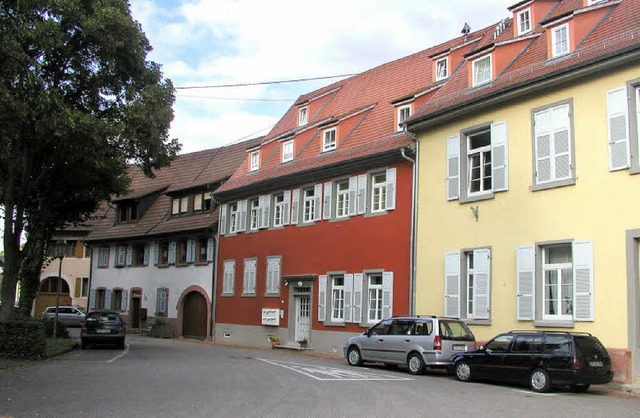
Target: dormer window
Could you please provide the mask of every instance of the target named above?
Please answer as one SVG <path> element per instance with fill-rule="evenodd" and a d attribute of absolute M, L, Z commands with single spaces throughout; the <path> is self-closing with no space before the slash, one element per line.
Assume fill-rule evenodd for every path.
<path fill-rule="evenodd" d="M 198 193 L 194 195 L 193 210 L 195 212 L 204 212 L 212 210 L 212 201 L 211 192 L 207 192 L 202 193 Z"/>
<path fill-rule="evenodd" d="M 600 3 L 604 2 L 606 0 L 587 0 L 587 5 L 589 6 Z"/>
<path fill-rule="evenodd" d="M 570 52 L 570 48 L 569 27 L 568 23 L 566 23 L 557 27 L 556 27 L 551 30 L 551 43 L 552 57 L 557 57 L 566 54 Z"/>
<path fill-rule="evenodd" d="M 283 164 L 285 162 L 292 161 L 294 157 L 294 142 L 295 141 L 292 140 L 285 142 L 282 145 L 282 160 Z"/>
<path fill-rule="evenodd" d="M 473 87 L 490 82 L 492 79 L 492 70 L 491 55 L 487 55 L 472 62 L 473 74 Z"/>
<path fill-rule="evenodd" d="M 250 153 L 250 171 L 254 171 L 259 169 L 260 159 L 260 155 L 259 151 L 255 151 Z"/>
<path fill-rule="evenodd" d="M 332 150 L 336 149 L 337 142 L 336 141 L 336 133 L 337 129 L 335 128 L 330 128 L 332 129 L 328 129 L 323 132 L 323 152 Z"/>
<path fill-rule="evenodd" d="M 299 109 L 298 126 L 306 125 L 308 122 L 308 107 L 304 107 Z"/>
<path fill-rule="evenodd" d="M 532 29 L 531 18 L 531 14 L 530 9 L 527 9 L 517 13 L 517 21 L 518 35 L 521 35 L 531 31 Z"/>
<path fill-rule="evenodd" d="M 448 66 L 448 57 L 446 57 L 436 61 L 435 65 L 436 69 L 435 74 L 436 72 L 435 80 L 438 81 L 445 79 L 449 77 Z"/>
<path fill-rule="evenodd" d="M 131 222 L 137 220 L 137 202 L 129 201 L 131 202 L 124 202 L 119 204 L 117 209 L 118 215 L 117 219 L 119 223 L 124 223 Z"/>
<path fill-rule="evenodd" d="M 402 123 L 411 116 L 411 105 L 406 105 L 398 107 L 397 119 L 398 120 L 397 129 L 398 132 L 403 130 Z"/>

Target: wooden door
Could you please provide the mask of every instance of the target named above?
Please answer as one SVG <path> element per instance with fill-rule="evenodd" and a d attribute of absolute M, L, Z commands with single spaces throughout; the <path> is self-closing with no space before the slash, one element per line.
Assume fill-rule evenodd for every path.
<path fill-rule="evenodd" d="M 184 338 L 205 339 L 207 334 L 207 304 L 204 296 L 197 292 L 192 292 L 185 296 L 183 307 L 183 326 L 182 330 Z"/>

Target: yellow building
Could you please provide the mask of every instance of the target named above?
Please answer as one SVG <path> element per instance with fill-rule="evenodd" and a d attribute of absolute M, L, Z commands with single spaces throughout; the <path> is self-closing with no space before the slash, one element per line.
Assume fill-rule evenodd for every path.
<path fill-rule="evenodd" d="M 613 359 L 616 382 L 640 381 L 640 280 L 639 276 L 640 208 L 640 121 L 640 9 L 636 0 L 617 2 L 581 0 L 556 2 L 538 1 L 517 3 L 511 9 L 514 18 L 500 22 L 492 36 L 473 39 L 477 46 L 451 74 L 432 98 L 407 121 L 407 129 L 416 134 L 419 151 L 416 258 L 416 314 L 441 314 L 466 319 L 480 343 L 511 329 L 546 329 L 593 333 L 605 344 Z M 433 59 L 447 57 L 447 50 Z"/>

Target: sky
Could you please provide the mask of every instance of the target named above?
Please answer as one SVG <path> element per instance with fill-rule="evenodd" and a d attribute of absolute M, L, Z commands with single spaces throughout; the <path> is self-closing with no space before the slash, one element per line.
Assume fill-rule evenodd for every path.
<path fill-rule="evenodd" d="M 358 73 L 431 47 L 459 35 L 465 23 L 478 30 L 511 16 L 507 8 L 518 0 L 325 0 L 314 3 L 289 0 L 130 0 L 132 15 L 141 25 L 153 49 L 147 58 L 161 64 L 165 78 L 170 78 L 176 88 L 175 117 L 171 126 L 170 137 L 180 139 L 183 153 L 208 149 L 267 134 L 299 96 L 342 79 L 329 77 Z M 319 80 L 300 82 L 280 82 L 312 78 L 324 78 Z M 251 84 L 243 87 L 219 87 L 232 84 Z"/>

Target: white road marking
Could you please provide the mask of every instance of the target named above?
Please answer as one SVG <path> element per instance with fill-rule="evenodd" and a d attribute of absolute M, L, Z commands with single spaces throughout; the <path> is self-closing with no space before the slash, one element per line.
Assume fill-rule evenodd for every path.
<path fill-rule="evenodd" d="M 111 363 L 117 360 L 128 353 L 129 349 L 129 344 L 125 344 L 125 349 L 122 353 L 111 359 L 107 361 L 107 363 Z"/>
<path fill-rule="evenodd" d="M 414 380 L 413 378 L 373 373 L 368 372 L 354 371 L 323 366 L 318 366 L 285 361 L 281 361 L 258 358 L 260 360 L 270 364 L 288 369 L 320 381 L 383 381 L 387 380 L 402 381 L 407 381 Z"/>

